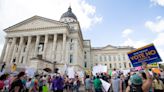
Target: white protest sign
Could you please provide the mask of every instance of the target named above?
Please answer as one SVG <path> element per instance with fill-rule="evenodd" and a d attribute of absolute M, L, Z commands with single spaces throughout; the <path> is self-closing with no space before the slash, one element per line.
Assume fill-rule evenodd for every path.
<path fill-rule="evenodd" d="M 32 68 L 26 68 L 26 70 L 27 76 L 32 77 L 33 77 L 36 71 L 36 69 Z"/>
<path fill-rule="evenodd" d="M 108 92 L 109 88 L 110 88 L 111 84 L 101 79 L 100 79 L 102 83 L 102 86 L 104 90 L 104 92 Z"/>
<path fill-rule="evenodd" d="M 103 65 L 96 65 L 98 66 L 94 66 L 93 69 L 92 73 L 95 77 L 97 72 L 98 73 L 107 72 L 107 66 Z"/>
<path fill-rule="evenodd" d="M 84 72 L 82 71 L 78 71 L 77 73 L 81 79 L 82 78 L 84 77 Z"/>
<path fill-rule="evenodd" d="M 101 65 L 101 72 L 107 72 L 107 66 L 103 65 Z"/>
<path fill-rule="evenodd" d="M 67 73 L 69 78 L 74 78 L 75 76 L 74 77 L 75 73 L 74 68 L 72 67 L 68 67 L 68 71 L 67 69 L 68 73 Z"/>

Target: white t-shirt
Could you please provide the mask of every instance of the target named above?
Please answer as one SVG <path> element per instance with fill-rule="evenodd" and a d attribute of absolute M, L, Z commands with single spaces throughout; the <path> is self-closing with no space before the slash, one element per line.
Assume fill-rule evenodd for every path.
<path fill-rule="evenodd" d="M 26 81 L 26 88 L 30 88 L 31 82 L 32 81 L 28 81 L 27 83 Z"/>

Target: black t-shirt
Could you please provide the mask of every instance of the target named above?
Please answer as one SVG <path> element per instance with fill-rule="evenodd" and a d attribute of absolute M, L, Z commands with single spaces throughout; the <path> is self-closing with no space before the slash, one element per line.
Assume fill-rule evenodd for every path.
<path fill-rule="evenodd" d="M 23 88 L 23 84 L 21 80 L 19 79 L 17 79 L 14 81 L 13 82 L 11 85 L 10 91 L 8 92 L 14 92 L 15 87 L 20 87 L 19 92 L 21 92 L 21 91 Z"/>

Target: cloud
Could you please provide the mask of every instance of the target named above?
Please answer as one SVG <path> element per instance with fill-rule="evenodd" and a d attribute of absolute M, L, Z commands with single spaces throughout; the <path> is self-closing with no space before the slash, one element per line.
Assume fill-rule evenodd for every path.
<path fill-rule="evenodd" d="M 157 45 L 160 46 L 164 46 L 164 31 L 163 33 L 159 33 L 156 38 L 155 38 L 153 42 Z"/>
<path fill-rule="evenodd" d="M 87 29 L 96 24 L 96 23 L 100 23 L 102 21 L 102 17 L 97 15 L 96 11 L 96 7 L 86 2 L 86 0 L 13 0 L 4 0 L 6 1 L 0 2 L 4 4 L 2 4 L 0 10 L 1 10 L 0 15 L 1 20 L 1 24 L 6 23 L 7 20 L 8 22 L 5 27 L 7 27 L 23 20 L 35 15 L 38 15 L 56 20 L 59 20 L 61 15 L 65 12 L 66 12 L 68 7 L 69 7 L 70 3 L 71 3 L 72 10 L 77 17 L 80 22 L 82 30 L 83 29 Z"/>
<path fill-rule="evenodd" d="M 156 19 L 158 20 L 154 21 L 146 21 L 145 23 L 145 27 L 154 32 L 163 32 L 164 30 L 164 19 L 162 19 L 162 18 L 158 16 Z"/>
<path fill-rule="evenodd" d="M 134 30 L 127 28 L 129 29 L 125 29 L 122 33 L 122 37 L 128 37 L 132 32 L 133 34 Z"/>
<path fill-rule="evenodd" d="M 164 6 L 164 0 L 149 0 L 155 5 L 157 5 Z"/>
<path fill-rule="evenodd" d="M 146 41 L 142 40 L 138 40 L 138 41 L 133 40 L 130 38 L 126 39 L 121 45 L 126 46 L 133 46 L 134 48 L 138 48 L 143 46 L 147 44 Z"/>
<path fill-rule="evenodd" d="M 6 28 L 22 21 L 35 15 L 37 15 L 52 19 L 57 20 L 59 20 L 62 14 L 65 13 L 70 5 L 71 4 L 72 9 L 73 13 L 77 16 L 78 20 L 80 23 L 82 30 L 87 30 L 94 26 L 98 23 L 101 23 L 102 19 L 103 19 L 102 16 L 97 16 L 101 14 L 97 14 L 96 9 L 96 7 L 88 3 L 87 0 L 0 0 L 0 37 L 1 41 L 2 41 L 2 38 L 4 38 L 4 34 L 5 34 L 2 30 Z M 3 43 L 5 42 L 2 42 L 0 42 L 0 46 Z M 0 48 L 2 48 L 1 46 Z"/>

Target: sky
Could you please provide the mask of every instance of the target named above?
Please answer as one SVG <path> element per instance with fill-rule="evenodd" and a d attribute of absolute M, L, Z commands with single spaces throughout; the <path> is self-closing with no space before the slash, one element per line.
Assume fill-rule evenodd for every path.
<path fill-rule="evenodd" d="M 48 18 L 55 20 L 59 20 L 61 15 L 66 12 L 69 6 L 71 5 L 73 13 L 75 14 L 79 21 L 82 29 L 83 38 L 91 40 L 92 47 L 101 47 L 109 45 L 118 46 L 132 46 L 136 48 L 149 44 L 153 42 L 161 57 L 164 61 L 164 0 L 0 0 L 0 54 L 4 44 L 4 38 L 6 34 L 3 30 L 8 27 L 20 22 L 33 16 L 36 15 Z"/>

